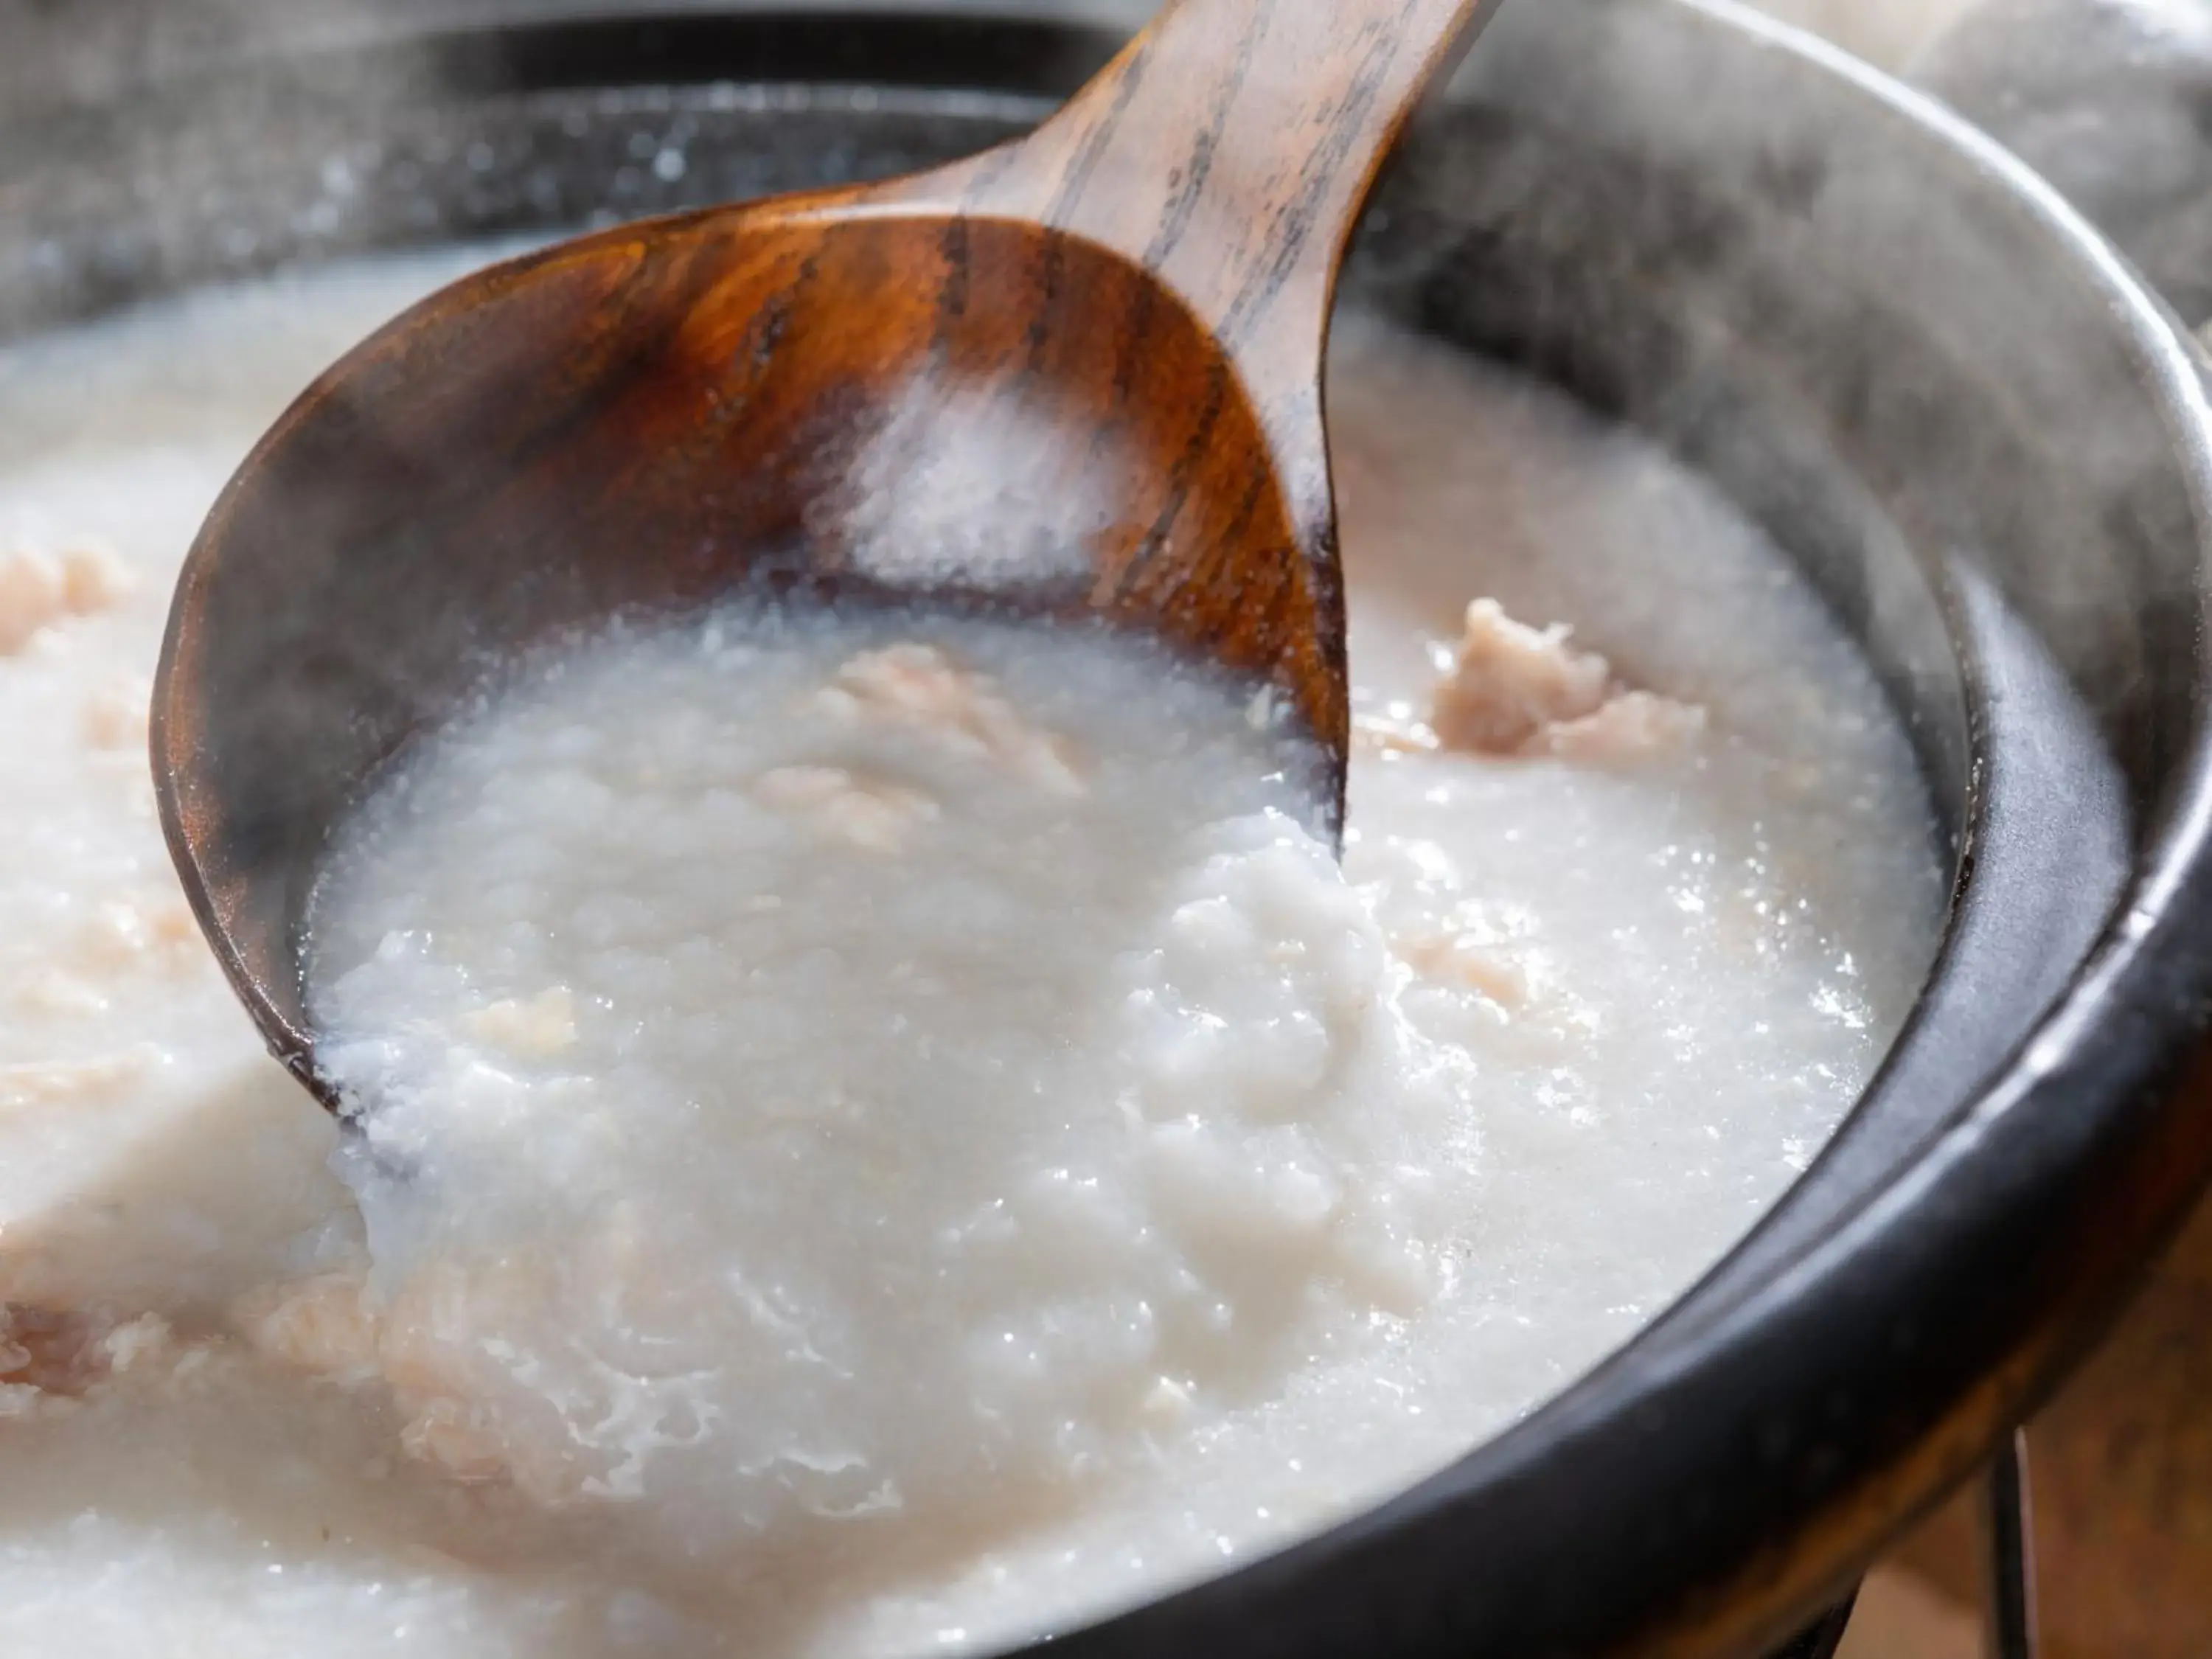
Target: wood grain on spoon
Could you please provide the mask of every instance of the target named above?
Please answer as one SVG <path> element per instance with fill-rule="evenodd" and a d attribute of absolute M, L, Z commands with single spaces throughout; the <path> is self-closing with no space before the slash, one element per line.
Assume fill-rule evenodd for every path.
<path fill-rule="evenodd" d="M 219 501 L 183 570 L 155 693 L 153 755 L 166 831 L 194 908 L 274 1051 L 319 1093 L 298 968 L 300 918 L 327 835 L 374 771 L 520 651 L 622 612 L 690 607 L 746 585 L 860 604 L 953 604 L 1135 627 L 1273 687 L 1318 741 L 1323 810 L 1340 823 L 1348 722 L 1342 605 L 1321 404 L 1321 364 L 1336 266 L 1378 164 L 1406 116 L 1486 0 L 1188 0 L 1170 9 L 1062 111 L 1028 138 L 916 177 L 627 225 L 467 277 L 399 318 L 320 379 L 264 439 Z M 941 520 L 975 504 L 989 534 Z"/>

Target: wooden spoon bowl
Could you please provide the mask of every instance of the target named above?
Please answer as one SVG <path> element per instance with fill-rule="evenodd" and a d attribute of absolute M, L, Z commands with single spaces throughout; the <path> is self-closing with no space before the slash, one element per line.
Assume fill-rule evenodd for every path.
<path fill-rule="evenodd" d="M 1376 165 L 1416 97 L 1483 7 L 1475 0 L 1187 0 L 1169 11 L 1054 118 L 1030 138 L 925 176 L 625 226 L 484 270 L 404 314 L 321 378 L 262 441 L 210 515 L 181 576 L 154 694 L 153 759 L 165 828 L 188 894 L 225 967 L 277 1055 L 333 1106 L 315 1071 L 300 966 L 302 916 L 329 834 L 374 773 L 520 652 L 617 615 L 688 610 L 746 588 L 856 604 L 945 605 L 1137 628 L 1268 687 L 1316 741 L 1321 815 L 1340 824 L 1348 717 L 1341 596 L 1319 376 L 1336 265 Z"/>

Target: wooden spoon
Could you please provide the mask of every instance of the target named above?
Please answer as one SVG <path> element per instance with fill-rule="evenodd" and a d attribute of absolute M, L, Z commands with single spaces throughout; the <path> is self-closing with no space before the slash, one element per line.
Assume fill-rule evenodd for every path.
<path fill-rule="evenodd" d="M 196 914 L 275 1054 L 328 1104 L 302 1000 L 302 919 L 319 855 L 370 775 L 520 650 L 621 612 L 694 606 L 749 584 L 849 603 L 958 605 L 1041 617 L 1098 616 L 1272 684 L 1317 741 L 1324 813 L 1340 823 L 1348 724 L 1341 594 L 1319 380 L 1336 266 L 1380 161 L 1421 92 L 1493 0 L 1182 0 L 1035 134 L 963 162 L 896 180 L 627 225 L 483 270 L 414 307 L 325 374 L 262 441 L 219 501 L 183 568 L 155 687 L 151 753 L 165 833 Z"/>

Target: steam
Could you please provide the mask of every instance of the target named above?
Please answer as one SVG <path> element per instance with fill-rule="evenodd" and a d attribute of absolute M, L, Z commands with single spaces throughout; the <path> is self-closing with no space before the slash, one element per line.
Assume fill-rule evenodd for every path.
<path fill-rule="evenodd" d="M 1916 77 L 2025 158 L 2103 228 L 2193 326 L 2212 317 L 2212 144 L 2203 131 L 2202 112 L 2212 88 L 2212 9 L 2198 0 L 1987 0 L 1915 64 Z"/>

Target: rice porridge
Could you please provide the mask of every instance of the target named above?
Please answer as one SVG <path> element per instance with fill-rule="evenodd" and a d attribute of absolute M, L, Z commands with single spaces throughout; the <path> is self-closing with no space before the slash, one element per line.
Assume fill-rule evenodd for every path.
<path fill-rule="evenodd" d="M 312 912 L 310 998 L 325 1060 L 362 1115 L 345 1138 L 261 1050 L 184 908 L 155 822 L 143 750 L 147 681 L 178 560 L 222 479 L 298 385 L 382 317 L 459 267 L 452 258 L 368 265 L 192 297 L 0 355 L 0 831 L 14 854 L 0 879 L 0 1654 L 811 1655 L 955 1651 L 1053 1628 L 1263 1551 L 1437 1468 L 1571 1380 L 1680 1293 L 1804 1169 L 1881 1060 L 1934 952 L 1944 872 L 1911 749 L 1865 668 L 1784 557 L 1697 478 L 1543 390 L 1356 318 L 1341 328 L 1329 387 L 1350 597 L 1357 733 L 1342 865 L 1305 822 L 1299 745 L 1249 696 L 1125 639 L 942 617 L 787 613 L 740 599 L 688 622 L 628 623 L 523 664 L 379 784 L 338 840 Z"/>

